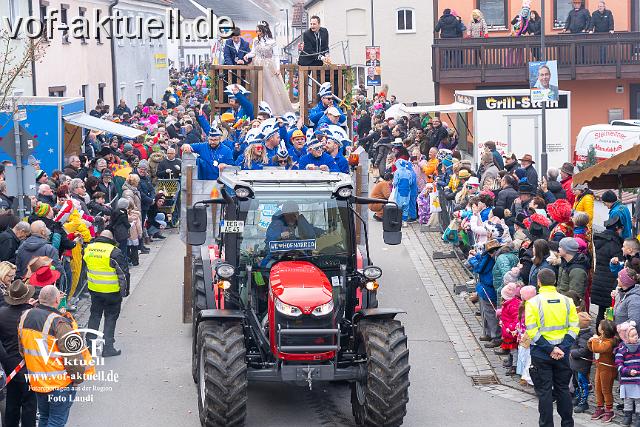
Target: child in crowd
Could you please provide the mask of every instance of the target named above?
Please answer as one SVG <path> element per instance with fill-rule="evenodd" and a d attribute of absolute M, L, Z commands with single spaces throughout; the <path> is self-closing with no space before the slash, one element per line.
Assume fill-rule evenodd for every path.
<path fill-rule="evenodd" d="M 640 258 L 640 241 L 635 238 L 629 238 L 624 240 L 622 248 L 624 259 L 621 260 L 616 257 L 612 258 L 610 262 L 610 271 L 617 274 L 625 265 L 626 262 L 631 263 L 632 259 L 636 258 Z M 629 264 L 628 267 L 632 267 Z"/>
<path fill-rule="evenodd" d="M 495 264 L 494 254 L 501 246 L 497 240 L 490 240 L 484 246 L 484 251 L 470 250 L 468 261 L 474 273 L 478 275 L 478 281 L 476 287 L 476 292 L 479 298 L 480 311 L 483 325 L 483 335 L 478 339 L 481 341 L 488 341 L 484 347 L 491 348 L 499 347 L 501 343 L 501 332 L 496 315 L 497 293 L 493 285 L 493 268 Z"/>
<path fill-rule="evenodd" d="M 615 359 L 615 364 L 618 369 L 620 385 L 620 396 L 624 401 L 624 418 L 621 425 L 631 426 L 634 404 L 636 413 L 636 425 L 640 425 L 640 345 L 638 342 L 638 334 L 635 321 L 627 321 L 617 326 L 617 330 L 622 342 L 616 350 Z"/>
<path fill-rule="evenodd" d="M 508 358 L 505 364 L 508 369 L 506 375 L 511 376 L 516 374 L 518 344 L 517 340 L 519 320 L 519 310 L 521 303 L 520 294 L 520 290 L 516 283 L 512 282 L 504 286 L 501 291 L 503 303 L 500 312 L 500 321 L 502 336 L 502 341 L 501 348 L 508 352 Z"/>
<path fill-rule="evenodd" d="M 594 354 L 596 361 L 595 387 L 596 401 L 597 408 L 592 416 L 592 420 L 600 419 L 604 422 L 611 422 L 615 415 L 613 411 L 613 383 L 616 377 L 616 368 L 617 362 L 614 361 L 614 350 L 617 344 L 616 333 L 616 327 L 611 320 L 603 319 L 598 326 L 598 334 L 589 339 L 588 343 L 588 347 Z"/>
<path fill-rule="evenodd" d="M 424 225 L 428 224 L 431 216 L 430 207 L 430 195 L 433 191 L 433 183 L 426 183 L 424 186 L 417 199 L 418 211 L 418 222 Z"/>
<path fill-rule="evenodd" d="M 590 327 L 591 317 L 587 312 L 578 312 L 580 331 L 570 351 L 570 363 L 574 377 L 577 381 L 577 387 L 575 391 L 575 403 L 574 412 L 579 413 L 585 412 L 589 407 L 588 403 L 589 387 L 589 376 L 593 354 L 588 347 L 588 341 L 592 336 L 592 332 Z"/>
<path fill-rule="evenodd" d="M 525 321 L 525 306 L 524 302 L 529 300 L 537 294 L 536 286 L 529 285 L 521 288 L 520 295 L 522 302 L 519 308 L 518 316 L 519 320 L 518 335 L 518 353 L 516 370 L 516 374 L 521 376 L 520 385 L 534 385 L 529 374 L 529 368 L 531 363 L 530 352 L 530 346 L 531 340 L 526 332 Z"/>

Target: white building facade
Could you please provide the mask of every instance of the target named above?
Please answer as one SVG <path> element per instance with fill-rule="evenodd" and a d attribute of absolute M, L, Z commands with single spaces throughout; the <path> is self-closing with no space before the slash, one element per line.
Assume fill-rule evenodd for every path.
<path fill-rule="evenodd" d="M 36 96 L 84 97 L 87 112 L 95 106 L 97 99 L 103 99 L 106 104 L 111 106 L 111 112 L 115 104 L 113 85 L 113 64 L 111 52 L 111 41 L 103 33 L 93 38 L 79 39 L 64 35 L 60 30 L 56 30 L 47 44 L 45 57 L 35 65 Z M 34 15 L 43 19 L 52 10 L 60 11 L 58 17 L 61 22 L 71 23 L 73 18 L 84 15 L 90 18 L 96 9 L 103 18 L 110 15 L 109 7 L 112 2 L 105 0 L 31 0 Z"/>
<path fill-rule="evenodd" d="M 0 16 L 7 17 L 13 26 L 19 17 L 27 18 L 30 14 L 29 2 L 22 0 L 0 0 Z M 0 60 L 12 60 L 6 69 L 12 69 L 27 53 L 27 47 L 29 46 L 30 40 L 21 32 L 17 38 L 9 41 L 9 49 L 13 52 L 8 59 L 4 57 L 4 51 Z M 29 63 L 25 71 L 23 76 L 18 78 L 12 85 L 12 87 L 1 87 L 0 91 L 7 90 L 11 95 L 13 91 L 18 90 L 25 96 L 29 96 L 33 95 L 32 63 Z"/>
<path fill-rule="evenodd" d="M 168 43 L 166 36 L 154 40 L 144 33 L 142 38 L 113 40 L 114 46 L 115 70 L 114 79 L 117 101 L 124 99 L 131 108 L 138 102 L 145 102 L 149 97 L 158 102 L 169 84 Z M 167 8 L 165 1 L 154 1 L 120 0 L 113 10 L 121 15 L 132 18 L 137 17 L 144 19 L 155 18 L 164 22 Z"/>
<path fill-rule="evenodd" d="M 431 67 L 432 61 L 433 25 L 433 3 L 425 0 L 310 0 L 304 5 L 309 17 L 316 15 L 321 18 L 322 26 L 327 28 L 330 34 L 331 58 L 334 63 L 353 65 L 357 70 L 357 84 L 366 83 L 365 48 L 372 45 L 379 46 L 381 50 L 381 69 L 382 83 L 389 86 L 389 95 L 395 95 L 399 102 L 409 103 L 430 104 L 434 103 L 435 97 Z M 372 44 L 371 6 L 373 2 L 373 26 L 375 39 Z"/>

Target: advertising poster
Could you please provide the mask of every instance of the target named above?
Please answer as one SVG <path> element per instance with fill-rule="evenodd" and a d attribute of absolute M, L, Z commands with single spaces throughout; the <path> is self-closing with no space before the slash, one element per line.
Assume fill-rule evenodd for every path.
<path fill-rule="evenodd" d="M 529 78 L 530 82 L 531 98 L 533 102 L 539 102 L 558 101 L 559 97 L 559 91 L 557 65 L 557 61 L 551 61 L 529 62 Z"/>
<path fill-rule="evenodd" d="M 366 86 L 381 86 L 381 61 L 380 46 L 368 46 L 365 53 L 366 55 L 365 59 L 366 73 Z"/>

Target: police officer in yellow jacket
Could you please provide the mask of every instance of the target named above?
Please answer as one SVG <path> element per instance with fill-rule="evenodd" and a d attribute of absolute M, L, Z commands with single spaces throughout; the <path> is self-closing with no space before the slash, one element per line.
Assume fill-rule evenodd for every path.
<path fill-rule="evenodd" d="M 19 349 L 25 362 L 30 390 L 36 393 L 38 405 L 40 426 L 65 426 L 71 407 L 75 398 L 76 390 L 75 386 L 87 379 L 91 379 L 95 372 L 95 362 L 81 337 L 77 332 L 77 324 L 71 315 L 58 310 L 62 297 L 60 292 L 53 284 L 41 288 L 38 306 L 23 312 L 18 327 Z M 33 295 L 34 288 L 28 284 L 22 288 L 25 298 Z"/>
<path fill-rule="evenodd" d="M 129 295 L 129 274 L 127 261 L 114 240 L 111 231 L 105 230 L 85 248 L 84 257 L 87 268 L 87 275 L 88 287 L 91 297 L 90 317 L 88 323 L 88 328 L 97 330 L 104 313 L 104 346 L 101 357 L 108 357 L 120 355 L 121 351 L 114 348 L 116 323 L 120 313 L 122 299 Z"/>
<path fill-rule="evenodd" d="M 557 411 L 562 420 L 561 427 L 570 427 L 574 426 L 572 401 L 569 389 L 569 384 L 572 374 L 569 362 L 570 348 L 576 338 L 579 331 L 579 320 L 573 300 L 557 292 L 555 285 L 556 281 L 556 274 L 551 270 L 546 268 L 540 270 L 538 274 L 539 294 L 525 303 L 525 319 L 526 331 L 531 340 L 531 363 L 530 374 L 539 403 L 539 426 L 544 427 L 553 427 L 553 402 L 555 397 L 557 404 Z"/>

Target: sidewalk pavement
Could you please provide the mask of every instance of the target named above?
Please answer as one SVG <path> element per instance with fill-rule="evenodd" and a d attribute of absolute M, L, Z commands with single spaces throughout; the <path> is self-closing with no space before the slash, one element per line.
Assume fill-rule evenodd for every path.
<path fill-rule="evenodd" d="M 482 334 L 481 318 L 476 315 L 476 307 L 468 300 L 465 282 L 472 278 L 471 274 L 464 268 L 460 259 L 456 257 L 452 258 L 437 259 L 433 256 L 434 252 L 451 252 L 452 245 L 442 241 L 440 232 L 425 231 L 418 223 L 403 229 L 403 242 L 418 273 L 421 280 L 431 299 L 443 325 L 452 343 L 466 374 L 476 387 L 491 394 L 521 403 L 527 407 L 537 408 L 538 400 L 534 393 L 533 387 L 519 384 L 519 376 L 506 376 L 506 368 L 502 367 L 502 359 L 491 349 L 487 349 L 477 340 Z M 598 421 L 591 421 L 590 414 L 573 414 L 577 424 L 587 426 L 603 425 Z M 596 408 L 592 392 L 590 398 L 591 411 Z M 621 417 L 615 417 L 614 422 L 619 421 Z M 618 388 L 614 387 L 614 397 Z M 595 371 L 592 367 L 592 378 Z"/>
<path fill-rule="evenodd" d="M 163 240 L 155 240 L 146 246 L 150 248 L 150 253 L 145 255 L 141 254 L 139 256 L 140 261 L 139 265 L 135 267 L 129 266 L 130 272 L 130 294 L 132 294 L 154 261 L 157 255 L 164 247 L 168 239 Z M 82 296 L 77 303 L 77 310 L 73 314 L 80 328 L 85 328 L 89 320 L 91 301 L 90 296 L 88 292 L 82 294 Z M 127 304 L 128 298 L 124 298 L 122 306 L 123 307 Z M 170 234 L 170 231 L 164 234 Z"/>

